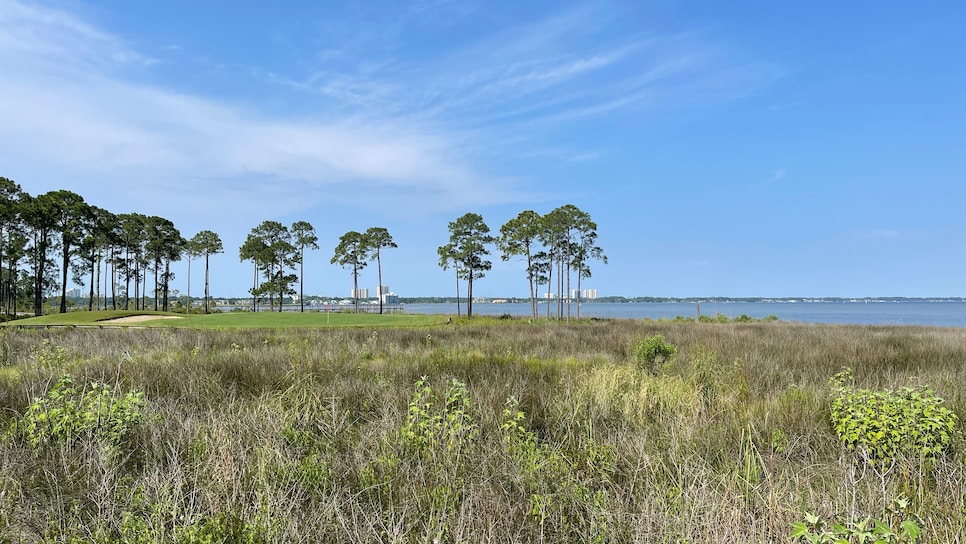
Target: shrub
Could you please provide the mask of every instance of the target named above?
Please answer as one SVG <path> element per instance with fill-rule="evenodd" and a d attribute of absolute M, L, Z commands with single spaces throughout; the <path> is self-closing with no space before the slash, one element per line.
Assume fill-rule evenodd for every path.
<path fill-rule="evenodd" d="M 635 351 L 635 359 L 640 367 L 650 372 L 654 371 L 657 364 L 669 361 L 676 352 L 676 347 L 672 344 L 666 342 L 662 335 L 653 335 L 645 338 L 637 344 Z"/>
<path fill-rule="evenodd" d="M 464 442 L 475 437 L 479 431 L 470 414 L 470 399 L 465 384 L 455 379 L 451 380 L 449 387 L 444 398 L 438 398 L 426 381 L 425 375 L 414 384 L 414 391 L 409 403 L 407 418 L 402 430 L 403 441 L 420 452 L 441 451 L 450 452 L 460 448 Z"/>
<path fill-rule="evenodd" d="M 89 436 L 115 446 L 127 440 L 133 430 L 143 418 L 142 409 L 145 402 L 143 392 L 133 391 L 119 398 L 115 396 L 113 388 L 105 384 L 94 382 L 84 391 L 79 392 L 75 389 L 71 378 L 65 375 L 42 397 L 34 399 L 21 421 L 19 427 L 23 436 L 34 447 L 55 443 L 69 443 L 80 437 Z"/>
<path fill-rule="evenodd" d="M 886 468 L 892 465 L 901 457 L 907 457 L 930 461 L 948 450 L 953 440 L 956 430 L 957 418 L 954 412 L 942 406 L 943 400 L 927 388 L 902 388 L 897 391 L 891 390 L 874 391 L 855 388 L 845 383 L 851 379 L 851 370 L 845 370 L 832 379 L 835 395 L 831 403 L 831 421 L 837 434 L 848 450 L 858 452 L 870 464 Z"/>

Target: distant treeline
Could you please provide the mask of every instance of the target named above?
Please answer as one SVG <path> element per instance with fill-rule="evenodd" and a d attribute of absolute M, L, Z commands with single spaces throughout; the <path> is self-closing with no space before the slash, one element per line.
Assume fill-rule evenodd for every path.
<path fill-rule="evenodd" d="M 605 297 L 599 297 L 593 300 L 584 300 L 584 302 L 629 303 L 778 303 L 819 302 L 836 303 L 853 302 L 875 303 L 884 302 L 966 302 L 966 297 L 687 297 L 683 298 L 671 297 L 656 297 L 644 296 L 636 297 L 609 296 Z"/>
<path fill-rule="evenodd" d="M 913 302 L 948 303 L 966 303 L 966 297 L 876 297 L 854 298 L 837 297 L 805 298 L 788 297 L 778 298 L 754 297 L 709 297 L 705 298 L 687 297 L 683 298 L 673 297 L 653 297 L 647 296 L 637 297 L 607 296 L 594 299 L 581 298 L 581 304 L 608 303 L 709 303 L 797 303 L 801 302 L 818 303 L 890 303 Z M 416 297 L 398 297 L 399 302 L 405 304 L 456 304 L 457 297 L 433 296 L 418 296 Z M 530 299 L 526 297 L 486 297 L 477 301 L 477 303 L 498 301 L 508 303 L 529 303 Z M 214 297 L 231 305 L 251 302 L 251 297 Z M 307 304 L 314 299 L 331 300 L 342 300 L 348 297 L 319 295 L 306 297 Z M 72 304 L 87 303 L 87 297 L 67 297 Z M 377 297 L 361 298 L 360 301 L 377 302 Z M 194 302 L 202 302 L 204 297 L 191 297 Z M 177 298 L 183 303 L 188 298 L 183 295 Z M 147 301 L 150 303 L 154 300 L 149 296 Z M 461 298 L 459 302 L 465 302 L 465 298 Z"/>
<path fill-rule="evenodd" d="M 692 297 L 664 297 L 642 296 L 635 297 L 615 296 L 606 296 L 593 299 L 582 298 L 581 302 L 585 304 L 602 303 L 760 303 L 787 303 L 808 302 L 831 303 L 861 302 L 867 303 L 926 302 L 966 302 L 966 297 L 850 297 Z M 400 302 L 408 304 L 456 303 L 456 297 L 399 297 Z M 487 302 L 498 300 L 510 303 L 527 303 L 531 300 L 526 297 L 486 297 Z"/>

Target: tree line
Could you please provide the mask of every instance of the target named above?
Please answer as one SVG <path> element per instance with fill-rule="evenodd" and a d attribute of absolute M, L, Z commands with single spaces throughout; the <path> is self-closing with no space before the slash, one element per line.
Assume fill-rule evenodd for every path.
<path fill-rule="evenodd" d="M 490 254 L 488 246 L 495 244 L 501 253 L 502 260 L 507 261 L 514 257 L 524 259 L 530 297 L 532 317 L 537 319 L 537 301 L 539 287 L 546 284 L 547 318 L 570 319 L 572 310 L 571 281 L 576 274 L 576 319 L 580 314 L 581 280 L 591 277 L 590 261 L 597 260 L 607 264 L 607 257 L 597 243 L 597 226 L 589 214 L 569 203 L 542 216 L 533 210 L 525 210 L 501 226 L 499 236 L 490 235 L 490 229 L 480 214 L 468 213 L 449 223 L 449 242 L 437 248 L 439 266 L 446 270 L 452 267 L 455 271 L 458 316 L 460 312 L 460 279 L 467 282 L 467 317 L 472 317 L 473 281 L 483 277 L 493 264 L 485 258 Z"/>
<path fill-rule="evenodd" d="M 204 313 L 210 313 L 210 256 L 225 252 L 221 238 L 212 230 L 202 230 L 190 238 L 184 238 L 171 220 L 132 212 L 116 214 L 85 202 L 82 196 L 68 190 L 55 190 L 33 197 L 12 180 L 0 176 L 0 300 L 6 317 L 16 313 L 18 308 L 32 308 L 35 315 L 42 315 L 47 295 L 60 288 L 59 312 L 66 312 L 68 273 L 75 284 L 89 289 L 88 310 L 113 309 L 148 309 L 150 298 L 154 310 L 168 311 L 171 281 L 176 277 L 171 265 L 184 259 L 187 263 L 187 312 L 191 312 L 191 268 L 194 258 L 204 259 Z M 531 210 L 524 211 L 501 227 L 499 236 L 492 236 L 481 215 L 469 212 L 449 224 L 450 241 L 437 249 L 440 267 L 455 272 L 458 314 L 462 314 L 460 303 L 460 281 L 467 282 L 467 317 L 472 317 L 473 283 L 492 268 L 489 246 L 497 246 L 504 261 L 518 256 L 525 260 L 533 318 L 537 317 L 537 289 L 546 284 L 547 316 L 562 318 L 571 316 L 571 281 L 575 275 L 578 292 L 582 279 L 590 277 L 590 260 L 608 261 L 596 243 L 597 226 L 586 212 L 568 204 L 542 216 Z M 265 221 L 253 228 L 239 249 L 239 260 L 252 262 L 252 310 L 258 311 L 262 304 L 282 312 L 284 296 L 298 294 L 304 312 L 305 251 L 319 249 L 317 232 L 308 221 L 297 221 L 289 227 L 276 221 Z M 364 232 L 348 231 L 340 237 L 330 261 L 352 272 L 355 311 L 359 311 L 359 274 L 371 262 L 377 263 L 379 291 L 383 290 L 381 251 L 398 247 L 386 227 L 372 227 Z M 378 292 L 380 309 L 383 313 L 384 293 Z M 575 315 L 579 318 L 579 296 Z"/>
<path fill-rule="evenodd" d="M 148 309 L 149 298 L 155 310 L 168 311 L 170 285 L 175 276 L 171 263 L 187 261 L 187 311 L 191 312 L 191 266 L 195 258 L 204 258 L 204 313 L 210 313 L 210 256 L 224 252 L 223 243 L 218 234 L 210 230 L 203 230 L 186 239 L 169 219 L 135 213 L 117 214 L 87 203 L 80 194 L 60 189 L 33 197 L 12 180 L 0 176 L 0 298 L 5 316 L 12 316 L 20 308 L 32 308 L 35 315 L 42 315 L 48 295 L 56 289 L 60 290 L 59 312 L 67 312 L 68 273 L 75 284 L 89 287 L 88 310 L 113 309 Z M 315 228 L 308 221 L 296 221 L 290 228 L 276 221 L 264 221 L 253 229 L 239 249 L 240 261 L 252 261 L 254 268 L 253 286 L 249 291 L 253 298 L 253 311 L 267 299 L 269 309 L 274 309 L 276 300 L 280 312 L 285 295 L 295 294 L 294 284 L 298 281 L 302 312 L 304 308 L 304 257 L 306 249 L 319 249 Z M 333 264 L 354 266 L 356 285 L 358 273 L 373 257 L 379 264 L 379 280 L 381 285 L 381 248 L 397 247 L 386 228 L 374 227 L 362 234 L 351 232 L 343 236 L 332 259 Z"/>
<path fill-rule="evenodd" d="M 300 311 L 304 311 L 304 253 L 306 249 L 319 249 L 317 235 L 312 225 L 305 221 L 297 221 L 289 228 L 276 221 L 264 221 L 250 232 L 239 251 L 241 261 L 251 261 L 253 265 L 253 284 L 249 291 L 253 297 L 253 310 L 257 311 L 261 300 L 267 298 L 270 308 L 274 305 L 277 296 L 279 312 L 282 306 L 285 295 L 295 295 L 294 283 L 299 282 Z M 380 227 L 371 227 L 364 233 L 349 231 L 341 237 L 330 262 L 352 270 L 354 284 L 355 312 L 359 311 L 358 277 L 361 270 L 374 258 L 379 264 L 379 285 L 382 286 L 381 261 L 381 249 L 397 247 L 387 229 Z M 383 313 L 383 297 L 380 296 L 380 313 Z M 300 268 L 298 274 L 293 272 L 296 265 Z"/>
<path fill-rule="evenodd" d="M 67 312 L 67 286 L 69 274 L 76 285 L 89 287 L 88 310 L 107 309 L 109 300 L 112 309 L 148 309 L 148 298 L 152 301 L 154 310 L 168 310 L 170 285 L 175 276 L 170 264 L 194 256 L 204 256 L 206 261 L 205 307 L 207 312 L 210 298 L 208 287 L 208 256 L 221 252 L 221 240 L 213 231 L 203 231 L 186 240 L 170 219 L 136 213 L 114 213 L 87 203 L 81 195 L 67 190 L 57 190 L 32 196 L 12 180 L 0 176 L 0 298 L 6 317 L 16 313 L 18 307 L 31 308 L 35 315 L 42 315 L 48 294 L 60 288 L 59 312 Z"/>

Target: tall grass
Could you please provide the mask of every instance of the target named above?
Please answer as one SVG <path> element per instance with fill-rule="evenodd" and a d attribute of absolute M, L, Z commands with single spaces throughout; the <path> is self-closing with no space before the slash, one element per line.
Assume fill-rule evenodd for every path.
<path fill-rule="evenodd" d="M 603 321 L 550 324 L 512 320 L 431 327 L 221 331 L 178 329 L 0 331 L 0 542 L 782 542 L 806 510 L 827 517 L 886 516 L 890 500 L 904 496 L 925 524 L 925 542 L 966 542 L 966 462 L 960 430 L 952 451 L 929 466 L 881 474 L 844 449 L 829 423 L 830 377 L 845 365 L 853 368 L 857 386 L 873 389 L 928 385 L 959 415 L 966 414 L 966 330 L 771 323 L 727 324 Z M 65 373 L 79 390 L 96 382 L 110 384 L 118 399 L 135 390 L 145 393 L 143 413 L 125 442 L 109 443 L 97 432 L 50 439 L 41 447 L 33 446 L 22 431 L 31 402 L 48 394 Z M 657 333 L 678 348 L 674 357 L 649 371 L 633 360 L 637 342 Z"/>

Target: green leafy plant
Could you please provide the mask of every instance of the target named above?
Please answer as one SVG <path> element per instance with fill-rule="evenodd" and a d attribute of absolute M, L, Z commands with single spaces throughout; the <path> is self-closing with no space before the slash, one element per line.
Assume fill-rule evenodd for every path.
<path fill-rule="evenodd" d="M 36 350 L 35 359 L 41 368 L 49 370 L 58 370 L 63 371 L 69 367 L 70 358 L 70 354 L 65 347 L 53 344 L 50 340 L 44 339 Z"/>
<path fill-rule="evenodd" d="M 515 397 L 506 400 L 502 414 L 501 431 L 504 443 L 521 476 L 524 489 L 528 495 L 528 516 L 538 524 L 543 535 L 561 541 L 611 542 L 607 512 L 610 498 L 606 485 L 616 469 L 616 452 L 591 440 L 575 451 L 565 451 L 541 442 L 525 425 L 526 417 Z"/>
<path fill-rule="evenodd" d="M 905 511 L 907 506 L 902 498 L 893 502 L 892 518 L 901 513 L 897 526 L 893 527 L 885 521 L 869 517 L 862 518 L 858 520 L 835 520 L 828 523 L 817 515 L 806 512 L 804 521 L 794 522 L 789 536 L 797 541 L 813 544 L 915 544 L 922 534 L 922 522 L 918 517 Z"/>
<path fill-rule="evenodd" d="M 143 418 L 142 410 L 145 404 L 144 394 L 136 390 L 119 397 L 110 385 L 94 382 L 81 391 L 76 389 L 71 378 L 65 375 L 43 397 L 35 398 L 20 422 L 19 429 L 28 442 L 35 447 L 53 443 L 70 443 L 77 438 L 88 436 L 115 446 L 127 440 Z"/>
<path fill-rule="evenodd" d="M 658 364 L 669 361 L 677 351 L 676 346 L 665 341 L 662 335 L 654 335 L 646 337 L 638 343 L 635 349 L 635 360 L 642 369 L 653 372 Z"/>
<path fill-rule="evenodd" d="M 892 466 L 901 456 L 928 462 L 945 453 L 950 447 L 956 434 L 957 416 L 953 411 L 942 406 L 944 401 L 927 388 L 909 388 L 875 391 L 855 388 L 851 384 L 851 373 L 847 369 L 835 375 L 832 381 L 835 395 L 831 402 L 831 421 L 835 431 L 848 450 L 857 452 L 869 463 L 880 468 Z"/>
<path fill-rule="evenodd" d="M 776 454 L 782 454 L 787 450 L 790 441 L 786 432 L 781 429 L 774 429 L 771 434 L 770 445 L 772 452 Z"/>
<path fill-rule="evenodd" d="M 414 391 L 409 403 L 406 421 L 402 429 L 403 440 L 408 445 L 424 453 L 431 451 L 445 451 L 449 452 L 459 449 L 465 442 L 478 434 L 479 429 L 471 417 L 471 403 L 465 384 L 455 379 L 451 380 L 444 398 L 438 398 L 428 384 L 425 375 L 414 384 Z"/>

